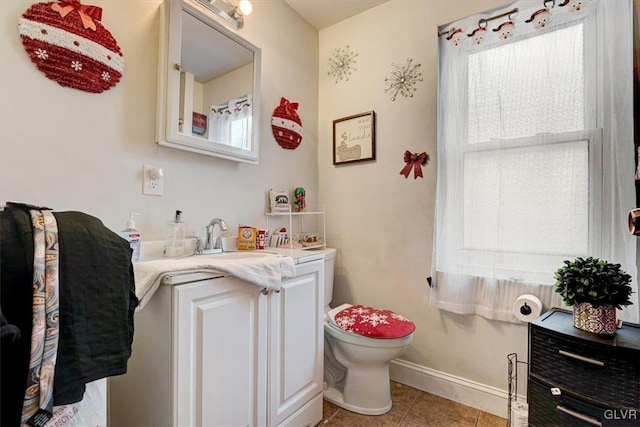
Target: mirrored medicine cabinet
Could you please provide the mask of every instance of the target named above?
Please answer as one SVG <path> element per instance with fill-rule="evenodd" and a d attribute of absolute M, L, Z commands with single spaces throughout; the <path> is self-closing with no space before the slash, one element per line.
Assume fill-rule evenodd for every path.
<path fill-rule="evenodd" d="M 258 164 L 259 147 L 260 85 L 261 50 L 219 21 L 217 17 L 198 0 L 164 0 L 161 9 L 161 27 L 159 56 L 157 127 L 157 141 L 160 145 L 241 162 Z"/>

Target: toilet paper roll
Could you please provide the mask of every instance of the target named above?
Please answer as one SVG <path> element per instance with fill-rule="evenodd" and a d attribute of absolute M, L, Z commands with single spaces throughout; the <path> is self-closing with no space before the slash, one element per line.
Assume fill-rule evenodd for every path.
<path fill-rule="evenodd" d="M 511 427 L 528 427 L 528 405 L 525 403 L 517 402 L 513 402 L 511 408 Z"/>
<path fill-rule="evenodd" d="M 513 306 L 513 314 L 520 320 L 524 322 L 530 322 L 534 320 L 539 317 L 542 312 L 542 303 L 539 298 L 533 295 L 529 294 L 523 294 L 517 298 Z"/>

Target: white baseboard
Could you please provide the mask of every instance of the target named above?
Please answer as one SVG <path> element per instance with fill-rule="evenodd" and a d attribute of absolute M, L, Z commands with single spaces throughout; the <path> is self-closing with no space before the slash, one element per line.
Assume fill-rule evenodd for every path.
<path fill-rule="evenodd" d="M 444 398 L 505 418 L 507 418 L 508 406 L 508 395 L 507 391 L 419 365 L 399 359 L 393 359 L 390 364 L 390 378 L 395 381 Z"/>

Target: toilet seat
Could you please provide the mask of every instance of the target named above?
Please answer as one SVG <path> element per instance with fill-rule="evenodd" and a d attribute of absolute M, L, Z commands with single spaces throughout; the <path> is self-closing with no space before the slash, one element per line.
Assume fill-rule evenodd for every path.
<path fill-rule="evenodd" d="M 391 348 L 408 345 L 412 340 L 412 334 L 399 338 L 378 339 L 365 336 L 346 331 L 329 319 L 325 320 L 325 331 L 337 339 L 349 343 L 367 347 L 384 348 Z"/>
<path fill-rule="evenodd" d="M 331 322 L 337 327 L 348 333 L 354 334 L 368 338 L 385 340 L 402 338 L 412 334 L 415 330 L 415 324 L 408 319 L 390 310 L 376 308 L 360 305 L 343 304 L 335 309 L 330 310 L 327 314 Z"/>

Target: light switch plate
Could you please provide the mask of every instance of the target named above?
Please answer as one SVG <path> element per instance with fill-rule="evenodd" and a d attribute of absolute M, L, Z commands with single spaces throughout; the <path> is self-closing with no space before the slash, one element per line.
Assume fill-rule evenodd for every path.
<path fill-rule="evenodd" d="M 149 195 L 162 196 L 164 192 L 164 171 L 159 166 L 147 165 L 143 165 L 143 195 Z"/>

